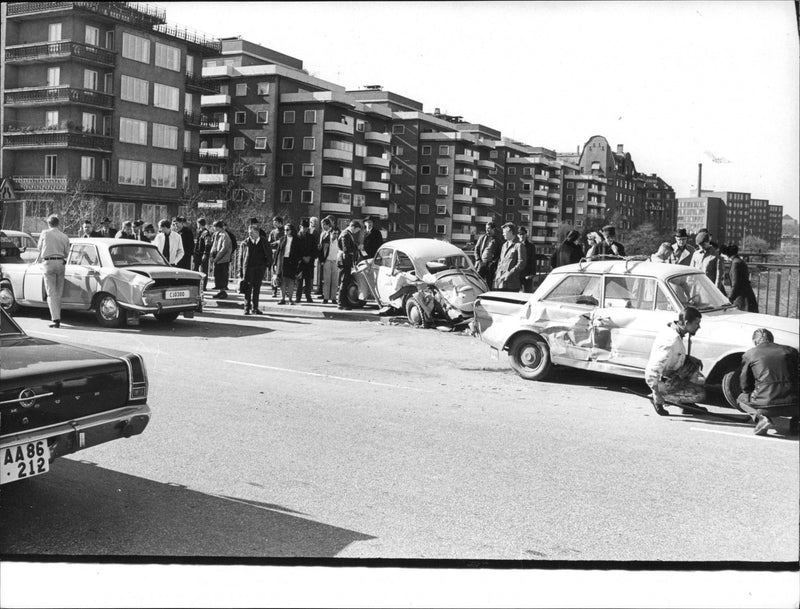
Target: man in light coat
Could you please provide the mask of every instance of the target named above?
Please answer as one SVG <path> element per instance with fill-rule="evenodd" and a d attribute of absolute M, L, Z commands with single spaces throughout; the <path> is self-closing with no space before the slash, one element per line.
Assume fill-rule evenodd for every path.
<path fill-rule="evenodd" d="M 182 259 L 184 253 L 181 236 L 175 231 L 171 230 L 172 222 L 167 219 L 162 219 L 159 223 L 159 232 L 154 238 L 153 242 L 171 266 L 176 266 L 178 262 Z"/>
<path fill-rule="evenodd" d="M 501 248 L 499 260 L 494 279 L 494 289 L 513 292 L 519 292 L 522 284 L 522 276 L 526 267 L 527 259 L 526 250 L 517 238 L 515 225 L 509 222 L 503 225 L 502 230 L 505 241 Z"/>
<path fill-rule="evenodd" d="M 669 257 L 668 262 L 672 264 L 678 264 L 686 266 L 690 266 L 693 255 L 695 251 L 694 247 L 688 244 L 688 235 L 686 229 L 682 228 L 676 230 L 674 234 L 675 243 L 671 245 L 672 252 Z"/>
<path fill-rule="evenodd" d="M 47 300 L 52 322 L 50 328 L 60 328 L 61 304 L 65 278 L 65 267 L 70 245 L 69 239 L 59 228 L 59 217 L 52 215 L 47 218 L 48 229 L 42 231 L 39 238 L 38 247 L 41 256 Z"/>

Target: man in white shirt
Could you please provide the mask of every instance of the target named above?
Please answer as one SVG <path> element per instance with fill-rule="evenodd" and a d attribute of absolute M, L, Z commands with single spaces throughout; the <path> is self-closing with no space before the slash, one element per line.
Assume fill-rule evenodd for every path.
<path fill-rule="evenodd" d="M 58 227 L 60 222 L 58 216 L 52 215 L 47 218 L 49 228 L 41 232 L 38 244 L 44 272 L 44 281 L 48 304 L 51 315 L 51 328 L 60 328 L 61 305 L 65 276 L 65 267 L 69 249 L 69 239 Z"/>
<path fill-rule="evenodd" d="M 159 232 L 155 237 L 153 242 L 171 266 L 175 266 L 179 260 L 180 261 L 184 254 L 181 236 L 176 232 L 171 230 L 171 222 L 167 219 L 162 219 L 159 224 Z"/>

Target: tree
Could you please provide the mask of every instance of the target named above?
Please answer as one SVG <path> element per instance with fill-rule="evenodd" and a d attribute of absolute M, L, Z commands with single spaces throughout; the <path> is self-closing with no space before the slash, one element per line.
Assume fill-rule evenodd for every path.
<path fill-rule="evenodd" d="M 625 247 L 626 255 L 650 255 L 657 251 L 662 242 L 671 242 L 671 235 L 670 231 L 660 231 L 651 223 L 643 223 L 637 227 L 627 231 L 623 244 Z"/>
<path fill-rule="evenodd" d="M 751 253 L 760 252 L 766 252 L 769 250 L 769 246 L 768 242 L 761 238 L 751 235 L 746 235 L 743 240 L 742 245 L 742 251 Z"/>

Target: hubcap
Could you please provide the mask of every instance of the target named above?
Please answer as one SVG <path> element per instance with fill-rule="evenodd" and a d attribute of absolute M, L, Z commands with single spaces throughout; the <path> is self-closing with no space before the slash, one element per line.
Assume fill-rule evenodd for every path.
<path fill-rule="evenodd" d="M 521 362 L 527 367 L 537 367 L 540 362 L 540 352 L 539 348 L 533 345 L 527 345 L 522 351 L 520 357 Z"/>
<path fill-rule="evenodd" d="M 0 291 L 0 306 L 5 309 L 10 307 L 13 304 L 14 300 L 13 294 L 11 292 L 8 288 L 2 288 Z"/>
<path fill-rule="evenodd" d="M 420 311 L 417 306 L 410 306 L 409 317 L 412 323 L 416 325 L 421 325 L 422 321 L 422 316 Z"/>
<path fill-rule="evenodd" d="M 109 320 L 113 320 L 118 317 L 119 309 L 117 303 L 114 298 L 109 297 L 105 297 L 101 302 L 100 309 L 101 315 L 104 319 Z"/>

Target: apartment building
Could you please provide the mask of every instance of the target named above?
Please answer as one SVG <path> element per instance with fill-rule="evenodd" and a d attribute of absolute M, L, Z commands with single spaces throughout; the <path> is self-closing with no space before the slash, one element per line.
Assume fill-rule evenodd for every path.
<path fill-rule="evenodd" d="M 771 249 L 776 249 L 781 247 L 781 239 L 783 232 L 783 224 L 784 220 L 783 211 L 783 206 L 771 204 L 768 204 L 767 217 L 768 215 L 767 226 L 766 239 Z"/>
<path fill-rule="evenodd" d="M 726 228 L 727 218 L 727 211 L 725 202 L 722 198 L 714 196 L 704 196 L 700 197 L 677 198 L 677 216 L 676 227 L 686 229 L 689 234 L 695 234 L 702 228 L 707 228 L 717 243 L 725 243 L 727 238 Z"/>
<path fill-rule="evenodd" d="M 152 223 L 177 213 L 186 192 L 196 185 L 199 167 L 192 162 L 199 146 L 196 121 L 200 110 L 200 94 L 213 91 L 212 85 L 197 75 L 204 57 L 219 53 L 219 41 L 167 24 L 164 10 L 126 2 L 13 2 L 2 4 L 2 30 L 4 45 L 0 75 L 3 87 L 1 172 L 12 183 L 19 200 L 5 204 L 3 226 L 37 232 L 44 226 L 44 219 L 50 212 L 64 212 L 66 205 L 97 220 L 107 214 L 117 227 L 124 220 L 140 218 Z"/>
<path fill-rule="evenodd" d="M 674 189 L 656 174 L 639 174 L 638 179 L 638 200 L 634 215 L 636 224 L 651 223 L 657 231 L 662 232 L 670 231 L 676 229 L 677 213 L 677 201 Z"/>
<path fill-rule="evenodd" d="M 592 174 L 582 173 L 579 165 L 562 160 L 558 162 L 562 164 L 562 211 L 561 218 L 563 225 L 581 232 L 600 229 L 605 223 L 605 217 L 607 189 L 607 180 L 596 172 Z"/>

